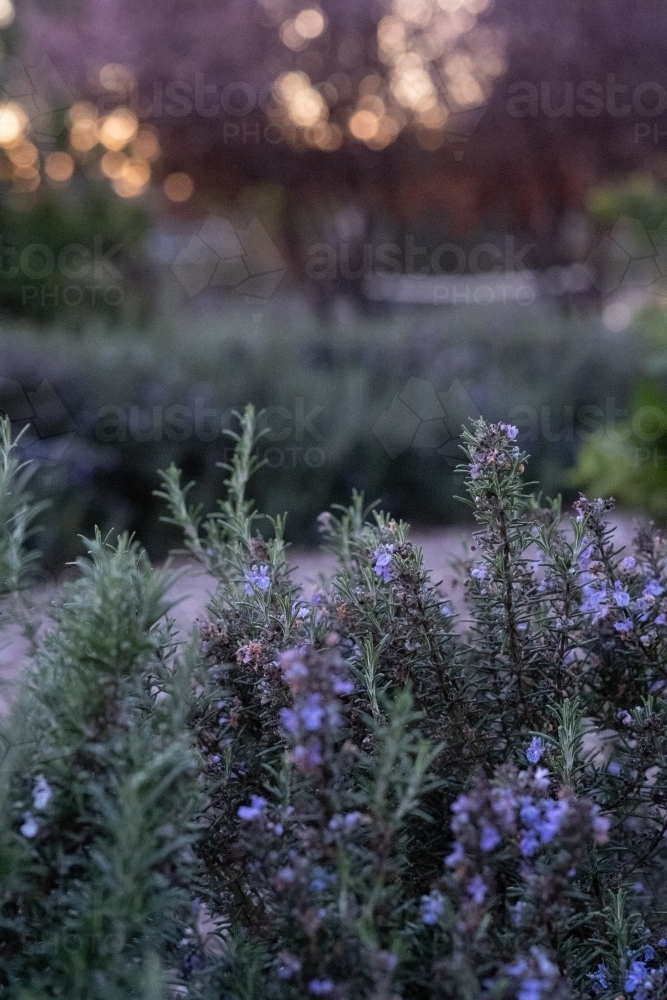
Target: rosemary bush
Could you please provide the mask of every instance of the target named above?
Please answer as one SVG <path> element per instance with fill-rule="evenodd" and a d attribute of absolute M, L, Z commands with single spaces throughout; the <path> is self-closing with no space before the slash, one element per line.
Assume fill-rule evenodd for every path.
<path fill-rule="evenodd" d="M 569 998 L 667 998 L 667 699 L 667 539 L 650 525 L 638 530 L 633 555 L 618 551 L 605 518 L 612 502 L 581 497 L 569 518 L 523 484 L 526 460 L 513 425 L 478 422 L 464 433 L 468 499 L 478 524 L 470 559 L 461 566 L 467 611 L 460 616 L 426 570 L 404 523 L 365 505 L 360 495 L 319 518 L 324 545 L 337 556 L 337 571 L 308 596 L 294 583 L 286 556 L 283 519 L 263 520 L 246 493 L 258 465 L 256 418 L 250 407 L 242 415 L 227 479 L 228 495 L 210 515 L 191 507 L 177 468 L 161 473 L 169 521 L 182 529 L 186 550 L 219 580 L 216 595 L 182 649 L 164 612 L 165 579 L 151 571 L 134 543 L 92 541 L 79 580 L 64 596 L 6 730 L 2 783 L 0 968 L 9 997 L 192 997 L 198 1000 L 299 1000 L 320 995 L 339 1000 L 561 1000 Z"/>

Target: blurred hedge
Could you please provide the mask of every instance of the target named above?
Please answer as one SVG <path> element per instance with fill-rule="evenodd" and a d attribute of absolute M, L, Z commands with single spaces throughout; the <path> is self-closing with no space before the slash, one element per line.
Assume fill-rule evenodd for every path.
<path fill-rule="evenodd" d="M 547 492 L 557 492 L 592 421 L 606 425 L 611 411 L 627 405 L 642 364 L 632 331 L 611 335 L 593 316 L 566 316 L 539 308 L 475 307 L 445 310 L 414 310 L 322 323 L 296 301 L 274 301 L 261 316 L 229 301 L 214 313 L 179 315 L 174 312 L 159 325 L 144 329 L 88 330 L 76 336 L 67 331 L 3 327 L 0 338 L 3 360 L 0 405 L 17 424 L 33 423 L 32 442 L 25 454 L 43 458 L 36 487 L 57 497 L 40 543 L 52 565 L 71 556 L 77 547 L 77 532 L 90 532 L 93 526 L 135 529 L 153 556 L 163 555 L 173 540 L 167 528 L 157 524 L 156 469 L 175 462 L 200 483 L 199 498 L 208 507 L 220 492 L 225 444 L 220 428 L 231 410 L 252 401 L 258 408 L 271 407 L 265 452 L 271 464 L 258 475 L 254 489 L 263 509 L 276 513 L 289 509 L 288 536 L 302 542 L 315 541 L 315 517 L 328 503 L 346 500 L 354 486 L 414 523 L 440 523 L 465 517 L 452 469 L 457 459 L 456 431 L 466 408 L 493 420 L 510 419 L 522 428 L 521 443 L 535 456 L 530 468 Z"/>

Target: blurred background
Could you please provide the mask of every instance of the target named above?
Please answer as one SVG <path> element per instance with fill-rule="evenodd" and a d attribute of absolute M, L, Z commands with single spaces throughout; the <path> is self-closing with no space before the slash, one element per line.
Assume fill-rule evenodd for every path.
<path fill-rule="evenodd" d="M 333 0 L 0 0 L 0 408 L 19 428 L 29 424 L 22 451 L 39 463 L 35 491 L 55 498 L 39 543 L 52 567 L 78 552 L 77 534 L 100 527 L 136 530 L 154 558 L 162 558 L 173 541 L 154 496 L 158 470 L 173 461 L 198 482 L 196 498 L 209 507 L 219 495 L 234 410 L 249 402 L 266 409 L 265 465 L 254 487 L 260 506 L 273 515 L 289 509 L 288 535 L 302 545 L 316 542 L 316 514 L 358 489 L 419 526 L 465 520 L 456 473 L 461 422 L 475 415 L 515 423 L 542 490 L 572 500 L 580 489 L 614 495 L 627 510 L 667 518 L 667 8 L 656 0 L 637 0 L 631 11 L 619 0 Z"/>

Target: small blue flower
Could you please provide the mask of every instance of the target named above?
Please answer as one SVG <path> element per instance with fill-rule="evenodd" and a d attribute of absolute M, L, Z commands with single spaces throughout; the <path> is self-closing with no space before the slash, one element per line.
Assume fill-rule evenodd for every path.
<path fill-rule="evenodd" d="M 298 717 L 295 711 L 286 708 L 280 710 L 279 715 L 281 723 L 284 729 L 292 735 L 297 735 L 299 727 Z"/>
<path fill-rule="evenodd" d="M 593 980 L 593 984 L 592 988 L 594 993 L 600 993 L 608 989 L 609 987 L 608 971 L 604 963 L 600 963 L 595 972 L 587 974 L 589 978 Z"/>
<path fill-rule="evenodd" d="M 626 992 L 630 993 L 634 993 L 637 989 L 643 985 L 649 974 L 645 962 L 636 960 L 631 963 L 630 968 L 626 976 L 624 987 Z"/>
<path fill-rule="evenodd" d="M 480 875 L 474 877 L 468 886 L 467 891 L 468 894 L 474 903 L 481 905 L 488 891 L 488 887 L 481 877 Z"/>
<path fill-rule="evenodd" d="M 374 556 L 375 560 L 374 571 L 385 583 L 389 583 L 393 579 L 392 568 L 391 570 L 394 548 L 394 544 L 384 544 L 374 551 Z"/>
<path fill-rule="evenodd" d="M 664 592 L 664 588 L 658 579 L 653 578 L 645 586 L 642 596 L 646 597 L 648 595 L 655 597 L 661 596 Z"/>
<path fill-rule="evenodd" d="M 505 423 L 500 423 L 499 426 L 501 431 L 504 431 L 510 441 L 514 441 L 517 437 L 519 432 L 518 428 L 516 426 Z"/>
<path fill-rule="evenodd" d="M 536 853 L 539 848 L 539 842 L 535 834 L 531 831 L 524 831 L 520 841 L 520 850 L 523 857 L 531 857 Z"/>
<path fill-rule="evenodd" d="M 490 824 L 485 824 L 482 829 L 480 837 L 480 849 L 485 852 L 491 851 L 501 842 L 501 837 L 496 827 Z"/>
<path fill-rule="evenodd" d="M 626 635 L 633 630 L 633 623 L 631 619 L 627 618 L 615 623 L 614 624 L 614 628 L 619 634 Z"/>
<path fill-rule="evenodd" d="M 614 599 L 618 607 L 628 607 L 630 603 L 630 596 L 628 592 L 623 589 L 619 581 L 616 581 L 614 585 Z"/>
<path fill-rule="evenodd" d="M 336 881 L 336 875 L 332 873 L 328 873 L 321 869 L 318 869 L 310 883 L 310 889 L 314 892 L 322 892 Z"/>
<path fill-rule="evenodd" d="M 310 694 L 305 704 L 300 707 L 298 713 L 301 720 L 306 730 L 313 732 L 321 728 L 326 712 L 325 706 L 322 703 L 322 695 L 318 692 Z"/>
<path fill-rule="evenodd" d="M 623 559 L 621 563 L 621 567 L 623 571 L 628 572 L 635 568 L 636 564 L 636 558 L 630 556 Z"/>
<path fill-rule="evenodd" d="M 519 989 L 516 995 L 518 1000 L 540 1000 L 543 989 L 549 985 L 538 978 L 526 978 L 521 984 Z"/>
<path fill-rule="evenodd" d="M 259 819 L 262 815 L 267 802 L 263 796 L 251 795 L 251 804 L 248 806 L 242 806 L 238 808 L 237 813 L 240 819 L 247 822 Z"/>
<path fill-rule="evenodd" d="M 544 752 L 544 747 L 542 737 L 534 737 L 525 752 L 528 761 L 533 764 L 537 764 L 541 758 Z"/>
<path fill-rule="evenodd" d="M 455 842 L 452 851 L 445 859 L 445 864 L 450 867 L 454 868 L 461 864 L 465 860 L 465 855 L 463 847 L 460 842 Z"/>
<path fill-rule="evenodd" d="M 246 582 L 244 588 L 245 595 L 251 596 L 255 588 L 265 592 L 271 586 L 271 580 L 269 574 L 269 568 L 266 564 L 258 567 L 255 563 L 244 577 Z"/>
<path fill-rule="evenodd" d="M 423 923 L 429 925 L 434 925 L 444 910 L 444 902 L 441 895 L 434 891 L 428 895 L 422 896 L 421 903 L 421 914 Z"/>
<path fill-rule="evenodd" d="M 325 979 L 321 980 L 316 978 L 309 983 L 309 991 L 315 995 L 326 995 L 333 992 L 334 986 L 333 982 L 329 979 Z"/>

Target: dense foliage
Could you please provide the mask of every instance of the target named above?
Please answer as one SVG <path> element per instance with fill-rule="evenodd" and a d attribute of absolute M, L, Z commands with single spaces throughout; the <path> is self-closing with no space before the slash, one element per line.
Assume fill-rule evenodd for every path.
<path fill-rule="evenodd" d="M 629 996 L 637 1000 L 667 996 L 666 789 L 667 540 L 651 526 L 639 529 L 633 555 L 617 552 L 605 516 L 612 502 L 580 498 L 570 519 L 561 518 L 560 505 L 530 493 L 522 481 L 526 460 L 513 425 L 476 422 L 464 434 L 468 495 L 478 526 L 470 559 L 460 566 L 466 608 L 461 612 L 430 578 L 404 524 L 364 506 L 362 496 L 319 517 L 324 543 L 337 557 L 337 571 L 308 596 L 292 583 L 281 518 L 266 526 L 247 495 L 248 480 L 256 470 L 257 421 L 250 407 L 242 417 L 228 471 L 228 495 L 209 516 L 191 506 L 175 466 L 163 473 L 162 496 L 190 554 L 218 579 L 217 593 L 186 646 L 177 643 L 163 603 L 166 583 L 129 539 L 90 541 L 79 579 L 59 601 L 4 733 L 0 843 L 0 976 L 8 997 L 157 997 L 388 1000 L 535 1000 Z"/>
<path fill-rule="evenodd" d="M 221 493 L 223 475 L 215 462 L 229 459 L 229 443 L 222 430 L 232 425 L 232 412 L 250 400 L 266 412 L 261 424 L 270 430 L 257 447 L 268 463 L 258 471 L 252 490 L 261 510 L 274 515 L 289 510 L 288 540 L 317 544 L 316 517 L 333 502 L 346 504 L 353 488 L 381 501 L 394 515 L 421 525 L 450 523 L 468 516 L 453 496 L 462 489 L 452 473 L 460 458 L 460 425 L 470 416 L 512 420 L 531 455 L 532 474 L 552 496 L 563 488 L 563 470 L 572 465 L 583 441 L 613 436 L 616 426 L 628 417 L 633 383 L 666 359 L 664 343 L 647 346 L 635 333 L 617 337 L 589 317 L 565 316 L 543 306 L 465 306 L 446 310 L 410 309 L 391 315 L 350 315 L 328 325 L 297 304 L 274 300 L 251 322 L 242 303 L 193 317 L 175 309 L 140 334 L 130 326 L 107 332 L 85 329 L 74 346 L 70 334 L 51 330 L 47 353 L 42 330 L 9 328 L 0 338 L 5 379 L 0 385 L 0 404 L 18 431 L 32 412 L 24 396 L 46 381 L 61 401 L 33 408 L 39 439 L 23 456 L 49 458 L 34 490 L 55 501 L 39 542 L 48 566 L 73 558 L 79 553 L 78 534 L 92 535 L 94 528 L 135 531 L 152 558 L 163 558 L 177 537 L 158 521 L 162 504 L 153 496 L 157 469 L 176 464 L 188 479 L 197 479 L 196 498 L 209 509 Z"/>

